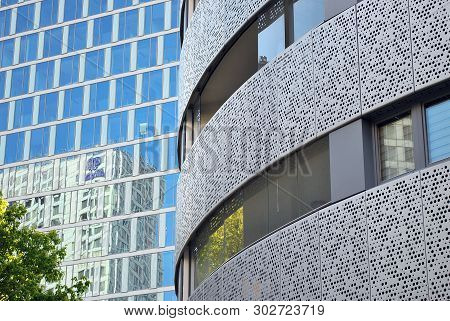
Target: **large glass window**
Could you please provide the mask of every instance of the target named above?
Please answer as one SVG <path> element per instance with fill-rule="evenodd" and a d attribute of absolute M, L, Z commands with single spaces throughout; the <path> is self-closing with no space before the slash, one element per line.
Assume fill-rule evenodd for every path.
<path fill-rule="evenodd" d="M 34 3 L 29 5 L 21 6 L 17 8 L 16 34 L 17 33 L 19 33 L 30 30 L 34 28 L 34 17 L 35 7 Z"/>
<path fill-rule="evenodd" d="M 133 5 L 133 0 L 114 0 L 114 10 L 117 9 L 124 8 Z"/>
<path fill-rule="evenodd" d="M 149 72 L 143 74 L 142 87 L 142 101 L 145 102 L 157 100 L 162 99 L 162 95 L 163 71 L 161 70 L 157 70 Z"/>
<path fill-rule="evenodd" d="M 134 131 L 135 139 L 143 138 L 148 137 L 154 136 L 155 132 L 155 109 L 154 105 L 149 107 L 140 108 L 135 110 L 135 125 Z M 164 118 L 164 111 L 163 116 Z"/>
<path fill-rule="evenodd" d="M 89 109 L 91 113 L 96 112 L 104 111 L 108 109 L 109 103 L 109 87 L 110 89 L 109 80 L 104 82 L 100 82 L 95 84 L 90 85 L 90 94 Z"/>
<path fill-rule="evenodd" d="M 6 76 L 6 72 L 0 72 L 0 99 L 3 98 L 4 98 L 5 92 L 5 86 Z"/>
<path fill-rule="evenodd" d="M 43 123 L 47 122 L 54 121 L 57 119 L 58 113 L 58 94 L 56 91 L 55 93 L 51 93 L 43 95 L 40 96 L 39 109 L 38 121 L 39 123 Z"/>
<path fill-rule="evenodd" d="M 43 56 L 44 58 L 54 56 L 61 54 L 62 50 L 62 28 L 57 28 L 53 29 L 44 31 L 44 45 Z"/>
<path fill-rule="evenodd" d="M 18 133 L 11 134 L 6 136 L 5 164 L 6 162 L 6 164 L 15 162 L 23 160 L 24 144 L 24 140 L 25 132 L 20 132 Z"/>
<path fill-rule="evenodd" d="M 440 103 L 427 107 L 426 110 L 427 137 L 428 151 L 428 157 L 430 162 L 435 162 L 450 157 L 450 100 L 447 100 Z"/>
<path fill-rule="evenodd" d="M 74 147 L 75 137 L 75 122 L 72 122 L 60 124 L 56 126 L 55 154 L 73 151 Z"/>
<path fill-rule="evenodd" d="M 11 10 L 3 10 L 5 11 L 0 11 L 0 37 L 2 37 L 6 36 L 10 34 L 11 16 Z"/>
<path fill-rule="evenodd" d="M 178 117 L 177 114 L 177 103 L 175 102 L 169 102 L 171 103 L 166 103 L 162 105 L 162 116 L 161 133 L 164 134 L 169 133 L 176 132 L 177 128 Z"/>
<path fill-rule="evenodd" d="M 48 155 L 49 147 L 49 127 L 46 127 L 37 129 L 31 131 L 30 154 L 30 159 L 46 156 Z"/>
<path fill-rule="evenodd" d="M 132 10 L 128 11 L 122 12 L 119 15 L 119 21 L 118 40 L 122 40 L 131 38 L 137 36 L 138 20 L 138 10 Z"/>
<path fill-rule="evenodd" d="M 81 149 L 91 148 L 92 147 L 99 146 L 101 142 L 101 117 L 97 117 L 93 118 L 85 119 L 82 121 L 81 134 Z"/>
<path fill-rule="evenodd" d="M 164 63 L 168 63 L 179 60 L 179 44 L 178 42 L 179 38 L 179 34 L 177 33 L 171 33 L 173 34 L 165 35 L 164 38 L 164 51 L 163 55 L 164 59 Z"/>
<path fill-rule="evenodd" d="M 0 131 L 2 131 L 7 130 L 8 126 L 8 121 L 9 107 L 9 103 L 1 103 L 0 106 Z"/>
<path fill-rule="evenodd" d="M 50 61 L 46 62 L 40 63 L 36 65 L 35 87 L 35 91 L 45 90 L 51 88 L 53 88 L 54 78 L 54 61 Z"/>
<path fill-rule="evenodd" d="M 324 0 L 293 0 L 294 26 L 294 40 L 299 39 L 309 31 L 313 29 L 322 23 L 325 19 L 324 14 Z"/>
<path fill-rule="evenodd" d="M 79 57 L 80 56 L 76 55 L 74 56 L 68 57 L 61 59 L 60 75 L 59 84 L 61 86 L 67 85 L 78 82 L 79 70 Z"/>
<path fill-rule="evenodd" d="M 96 46 L 109 43 L 111 42 L 112 30 L 112 15 L 102 17 L 94 20 L 93 43 L 94 46 Z"/>
<path fill-rule="evenodd" d="M 135 104 L 136 98 L 136 76 L 131 76 L 123 78 L 116 80 L 116 100 L 115 102 L 116 108 L 125 106 L 129 106 Z"/>
<path fill-rule="evenodd" d="M 172 207 L 176 206 L 176 195 L 178 178 L 179 174 L 172 174 L 170 175 L 166 175 L 161 177 L 160 190 L 160 202 L 159 207 L 161 208 L 165 208 Z"/>
<path fill-rule="evenodd" d="M 85 22 L 80 22 L 82 23 L 73 24 L 69 26 L 69 30 L 67 46 L 69 52 L 80 50 L 86 48 L 87 34 L 87 23 Z"/>
<path fill-rule="evenodd" d="M 145 19 L 144 28 L 145 34 L 147 34 L 159 32 L 164 30 L 164 3 L 160 3 L 155 5 L 149 6 L 145 8 Z"/>
<path fill-rule="evenodd" d="M 105 59 L 104 55 L 104 51 L 103 49 L 95 51 L 89 52 L 86 54 L 85 75 L 85 79 L 86 81 L 95 79 L 100 78 L 104 76 L 104 63 Z"/>
<path fill-rule="evenodd" d="M 65 1 L 64 10 L 64 21 L 68 21 L 78 19 L 82 17 L 83 7 L 83 0 L 67 0 Z"/>
<path fill-rule="evenodd" d="M 129 71 L 130 67 L 130 43 L 122 45 L 112 47 L 111 53 L 112 57 L 111 67 L 111 71 L 112 75 L 122 73 Z"/>
<path fill-rule="evenodd" d="M 175 28 L 179 26 L 179 0 L 172 0 L 171 3 L 171 28 Z"/>
<path fill-rule="evenodd" d="M 108 144 L 123 142 L 127 140 L 127 134 L 128 112 L 117 113 L 108 115 L 108 131 L 107 140 Z"/>
<path fill-rule="evenodd" d="M 29 81 L 29 68 L 28 66 L 20 68 L 15 69 L 14 68 L 12 72 L 11 91 L 11 97 L 22 95 L 28 93 Z"/>
<path fill-rule="evenodd" d="M 161 158 L 161 143 L 160 139 L 155 141 L 141 143 L 139 151 L 140 151 L 139 167 L 139 174 L 152 173 L 161 170 L 160 164 Z"/>
<path fill-rule="evenodd" d="M 35 33 L 30 35 L 24 36 L 22 36 L 20 42 L 20 48 L 19 63 L 24 63 L 24 62 L 36 60 L 37 54 L 38 37 L 38 33 Z"/>
<path fill-rule="evenodd" d="M 71 89 L 65 90 L 64 95 L 64 102 L 63 117 L 66 118 L 79 116 L 82 114 L 83 104 L 83 87 L 76 87 Z"/>
<path fill-rule="evenodd" d="M 413 170 L 415 169 L 414 156 L 414 147 L 412 131 L 412 118 L 410 113 L 406 115 L 398 117 L 378 127 L 379 150 L 381 178 L 384 181 L 395 177 Z"/>
<path fill-rule="evenodd" d="M 128 146 L 124 146 L 113 149 L 111 155 L 110 153 L 108 157 L 112 158 L 111 164 L 112 164 L 111 171 L 112 169 L 111 179 L 118 179 L 133 176 L 134 147 L 133 144 Z"/>
<path fill-rule="evenodd" d="M 23 99 L 15 101 L 14 120 L 14 128 L 17 128 L 29 126 L 32 124 L 33 106 L 33 98 L 25 98 L 27 99 Z"/>
<path fill-rule="evenodd" d="M 88 13 L 89 15 L 93 15 L 105 12 L 108 10 L 108 0 L 97 0 L 95 1 L 89 1 L 89 6 Z"/>
<path fill-rule="evenodd" d="M 139 41 L 137 45 L 137 68 L 140 69 L 156 66 L 157 64 L 157 58 L 158 42 L 157 37 L 153 37 L 155 38 L 151 38 Z"/>
<path fill-rule="evenodd" d="M 258 65 L 260 69 L 262 67 L 285 49 L 285 25 L 284 4 L 284 0 L 279 0 L 271 6 L 268 10 L 258 17 Z"/>
<path fill-rule="evenodd" d="M 40 27 L 42 27 L 52 25 L 57 23 L 58 13 L 58 6 L 59 0 L 44 0 L 41 2 L 40 19 Z"/>
<path fill-rule="evenodd" d="M 0 51 L 1 67 L 6 67 L 12 65 L 14 56 L 14 39 L 11 39 L 0 42 Z"/>
<path fill-rule="evenodd" d="M 147 178 L 133 181 L 132 184 L 131 208 L 132 213 L 142 212 L 150 210 L 153 210 L 153 178 Z"/>

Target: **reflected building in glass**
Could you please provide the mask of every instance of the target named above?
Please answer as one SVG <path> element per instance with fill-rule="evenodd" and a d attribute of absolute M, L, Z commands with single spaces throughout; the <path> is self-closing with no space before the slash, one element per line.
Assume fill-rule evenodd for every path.
<path fill-rule="evenodd" d="M 73 277 L 85 276 L 92 282 L 85 299 L 92 300 L 174 300 L 174 255 L 175 199 L 178 176 L 177 145 L 177 118 L 179 47 L 179 0 L 43 0 L 39 1 L 2 1 L 0 7 L 0 189 L 9 202 L 22 202 L 28 209 L 23 224 L 45 231 L 57 230 L 68 252 L 62 265 L 66 284 L 70 285 Z"/>

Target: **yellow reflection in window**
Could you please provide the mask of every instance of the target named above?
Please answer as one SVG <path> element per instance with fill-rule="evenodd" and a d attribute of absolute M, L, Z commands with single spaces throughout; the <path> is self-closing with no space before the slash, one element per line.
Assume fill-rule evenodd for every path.
<path fill-rule="evenodd" d="M 225 219 L 225 260 L 227 260 L 242 249 L 244 246 L 243 223 L 243 208 L 242 206 L 235 211 L 235 212 Z"/>

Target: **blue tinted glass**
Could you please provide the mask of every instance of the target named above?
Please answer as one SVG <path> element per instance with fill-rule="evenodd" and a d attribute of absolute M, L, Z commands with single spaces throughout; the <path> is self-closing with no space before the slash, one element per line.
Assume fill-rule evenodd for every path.
<path fill-rule="evenodd" d="M 170 70 L 169 94 L 170 97 L 176 97 L 178 94 L 178 75 L 177 77 L 178 71 L 178 67 L 171 67 Z"/>
<path fill-rule="evenodd" d="M 57 23 L 58 11 L 58 0 L 43 0 L 41 3 L 40 22 L 40 26 L 42 27 L 51 25 Z"/>
<path fill-rule="evenodd" d="M 61 59 L 60 74 L 60 81 L 59 85 L 62 86 L 74 83 L 78 81 L 78 72 L 79 56 L 77 55 L 75 56 L 69 57 Z"/>
<path fill-rule="evenodd" d="M 114 7 L 112 8 L 117 9 L 127 7 L 132 5 L 133 0 L 114 0 Z"/>
<path fill-rule="evenodd" d="M 6 72 L 0 72 L 0 98 L 4 98 L 5 88 Z"/>
<path fill-rule="evenodd" d="M 427 130 L 428 149 L 430 162 L 435 162 L 450 157 L 450 100 L 449 100 L 427 108 L 426 110 Z"/>
<path fill-rule="evenodd" d="M 111 42 L 112 28 L 112 16 L 110 15 L 111 16 L 107 16 L 100 18 L 98 18 L 94 20 L 94 29 L 93 42 L 94 46 L 99 46 L 97 45 L 105 44 Z"/>
<path fill-rule="evenodd" d="M 141 143 L 139 148 L 140 154 L 140 160 L 139 164 L 140 168 L 139 173 L 141 174 L 145 173 L 149 173 L 161 170 L 160 164 L 161 160 L 161 154 L 160 156 L 161 147 L 161 140 L 157 140 L 151 142 Z"/>
<path fill-rule="evenodd" d="M 64 21 L 68 21 L 76 19 L 81 18 L 82 14 L 82 12 L 83 0 L 65 0 L 64 11 Z"/>
<path fill-rule="evenodd" d="M 61 54 L 62 50 L 62 28 L 58 28 L 54 29 L 45 31 L 44 36 L 44 46 L 43 57 L 49 57 Z"/>
<path fill-rule="evenodd" d="M 9 107 L 9 103 L 1 103 L 0 106 L 0 131 L 2 131 L 7 130 L 8 126 L 8 121 Z"/>
<path fill-rule="evenodd" d="M 130 44 L 123 44 L 125 45 L 116 46 L 111 49 L 112 55 L 112 67 L 111 65 L 112 74 L 116 74 L 123 73 L 129 71 L 130 65 Z"/>
<path fill-rule="evenodd" d="M 162 105 L 162 125 L 161 123 L 162 134 L 176 132 L 177 128 L 177 103 L 175 102 L 169 102 L 171 103 L 166 103 Z"/>
<path fill-rule="evenodd" d="M 175 212 L 168 212 L 170 213 L 166 213 L 166 246 L 173 246 L 175 243 Z"/>
<path fill-rule="evenodd" d="M 90 88 L 90 102 L 89 104 L 90 108 L 90 112 L 96 112 L 103 111 L 108 109 L 109 101 L 109 81 L 105 82 L 103 82 L 91 85 Z"/>
<path fill-rule="evenodd" d="M 48 155 L 49 145 L 49 127 L 44 127 L 46 128 L 42 128 L 36 129 L 31 131 L 30 152 L 30 159 L 46 156 Z"/>
<path fill-rule="evenodd" d="M 179 27 L 179 17 L 180 13 L 179 0 L 172 0 L 171 3 L 171 28 L 175 28 Z"/>
<path fill-rule="evenodd" d="M 43 90 L 54 87 L 53 86 L 54 74 L 54 61 L 47 61 L 49 62 L 44 62 L 36 65 L 35 86 L 35 91 Z"/>
<path fill-rule="evenodd" d="M 11 40 L 6 40 L 0 43 L 1 53 L 0 52 L 1 58 L 1 65 L 2 67 L 6 67 L 12 65 L 13 61 L 14 53 L 14 39 L 9 39 Z"/>
<path fill-rule="evenodd" d="M 0 11 L 0 37 L 2 37 L 6 36 L 10 34 L 11 14 L 11 10 L 3 10 L 5 11 Z"/>
<path fill-rule="evenodd" d="M 138 10 L 133 10 L 129 11 L 123 12 L 119 14 L 119 28 L 118 39 L 121 40 L 131 38 L 137 36 L 138 20 Z"/>
<path fill-rule="evenodd" d="M 55 154 L 57 154 L 72 151 L 74 147 L 75 123 L 76 122 L 70 122 L 72 123 L 67 123 L 61 124 L 56 126 L 55 152 Z"/>
<path fill-rule="evenodd" d="M 177 301 L 177 297 L 176 296 L 175 291 L 167 291 L 169 292 L 164 292 L 164 295 L 163 300 L 166 301 Z"/>
<path fill-rule="evenodd" d="M 32 4 L 23 6 L 17 8 L 16 34 L 17 33 L 18 33 L 33 29 L 34 19 L 34 4 Z"/>
<path fill-rule="evenodd" d="M 21 37 L 20 48 L 19 63 L 35 60 L 37 56 L 37 51 L 38 35 L 37 33 Z"/>
<path fill-rule="evenodd" d="M 107 11 L 107 4 L 108 0 L 96 0 L 94 1 L 89 1 L 89 9 L 88 14 L 91 15 L 102 13 Z"/>
<path fill-rule="evenodd" d="M 164 59 L 164 63 L 168 63 L 170 62 L 177 61 L 178 59 L 178 37 L 179 37 L 178 33 L 175 33 L 164 36 L 164 54 L 163 52 Z"/>
<path fill-rule="evenodd" d="M 127 131 L 127 112 L 121 112 L 123 113 L 110 114 L 108 117 L 108 128 L 107 132 L 108 136 L 108 144 L 117 143 L 121 142 L 126 141 Z"/>
<path fill-rule="evenodd" d="M 86 22 L 83 22 L 75 24 L 69 26 L 68 45 L 67 43 L 68 51 L 68 52 L 80 50 L 86 48 L 87 34 L 87 24 Z"/>
<path fill-rule="evenodd" d="M 284 15 L 278 16 L 280 17 L 275 16 L 273 21 L 269 21 L 260 24 L 265 27 L 261 31 L 258 27 L 258 64 L 260 68 L 273 59 L 276 55 L 284 50 L 285 46 L 285 38 L 284 19 Z M 269 19 L 263 18 L 267 21 Z"/>
<path fill-rule="evenodd" d="M 90 80 L 99 78 L 103 77 L 104 68 L 104 50 L 102 49 L 97 51 L 89 52 L 86 54 L 85 75 L 85 80 Z"/>
<path fill-rule="evenodd" d="M 294 0 L 294 40 L 298 39 L 314 28 L 322 23 L 325 19 L 324 14 L 324 0 Z"/>
<path fill-rule="evenodd" d="M 69 89 L 65 91 L 64 96 L 64 109 L 63 116 L 64 118 L 80 116 L 82 114 L 83 92 L 83 87 L 77 87 L 75 88 Z"/>
<path fill-rule="evenodd" d="M 168 147 L 167 166 L 167 170 L 179 168 L 178 167 L 177 140 L 176 136 L 168 139 Z"/>
<path fill-rule="evenodd" d="M 137 49 L 137 69 L 141 69 L 156 66 L 157 62 L 157 38 L 152 38 L 150 39 L 146 39 L 138 42 Z"/>
<path fill-rule="evenodd" d="M 134 128 L 135 139 L 149 137 L 154 136 L 155 132 L 155 107 L 151 106 L 152 107 L 147 107 L 136 109 L 135 114 L 135 130 Z"/>
<path fill-rule="evenodd" d="M 152 10 L 151 21 L 151 33 L 154 33 L 159 32 L 164 30 L 164 3 L 162 3 L 151 6 Z M 147 17 L 146 15 L 146 19 L 147 21 Z"/>
<path fill-rule="evenodd" d="M 157 70 L 149 73 L 150 75 L 150 88 L 149 95 L 150 101 L 162 99 L 162 74 L 163 74 L 162 70 Z"/>
<path fill-rule="evenodd" d="M 11 97 L 16 96 L 24 94 L 28 92 L 29 76 L 29 67 L 27 66 L 28 67 L 24 67 L 12 70 L 11 92 Z"/>
<path fill-rule="evenodd" d="M 25 132 L 21 132 L 12 134 L 6 136 L 5 164 L 12 163 L 17 161 L 21 161 L 23 159 L 24 143 L 24 136 Z"/>
<path fill-rule="evenodd" d="M 81 148 L 84 149 L 99 146 L 101 142 L 101 117 L 86 119 L 82 121 L 81 138 Z"/>
<path fill-rule="evenodd" d="M 120 79 L 117 79 L 116 84 L 116 107 L 128 106 L 129 105 L 135 104 L 135 99 L 136 95 L 135 86 L 136 77 L 134 76 L 131 76 Z"/>
<path fill-rule="evenodd" d="M 14 119 L 14 123 L 13 127 L 18 128 L 28 126 L 32 124 L 33 104 L 33 98 L 25 98 L 27 99 L 18 100 L 15 102 Z"/>
<path fill-rule="evenodd" d="M 163 208 L 172 207 L 176 205 L 176 188 L 178 177 L 179 174 L 174 174 L 170 175 L 167 175 L 161 178 L 165 181 L 165 184 L 160 185 L 165 187 L 164 193 L 160 194 L 164 197 L 162 197 L 162 201 L 161 208 Z"/>
<path fill-rule="evenodd" d="M 43 123 L 53 121 L 57 119 L 58 109 L 58 93 L 48 93 L 50 94 L 40 95 L 38 121 L 39 123 Z"/>
<path fill-rule="evenodd" d="M 174 273 L 174 258 L 173 251 L 168 251 L 170 252 L 164 252 L 159 255 L 162 255 L 162 260 L 163 270 L 164 272 L 161 286 L 173 286 L 173 281 L 174 281 L 173 277 Z"/>

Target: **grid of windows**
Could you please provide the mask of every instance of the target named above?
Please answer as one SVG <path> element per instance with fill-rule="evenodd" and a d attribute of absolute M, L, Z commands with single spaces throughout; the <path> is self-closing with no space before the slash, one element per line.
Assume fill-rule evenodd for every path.
<path fill-rule="evenodd" d="M 127 297 L 121 285 L 111 287 L 110 283 L 119 275 L 129 274 L 128 290 L 148 290 L 157 287 L 173 287 L 173 265 L 175 188 L 177 179 L 176 138 L 176 111 L 170 107 L 176 105 L 176 93 L 173 89 L 176 81 L 179 52 L 178 33 L 178 1 L 166 1 L 156 4 L 151 1 L 87 0 L 44 0 L 34 3 L 19 3 L 14 0 L 0 0 L 1 7 L 18 4 L 15 8 L 4 8 L 0 13 L 0 68 L 6 68 L 0 71 L 0 189 L 6 197 L 17 199 L 29 209 L 23 224 L 40 228 L 57 229 L 67 249 L 66 261 L 72 262 L 63 269 L 69 286 L 72 276 L 86 275 L 94 284 L 88 292 L 88 296 L 121 293 L 122 300 Z M 143 146 L 150 142 L 161 147 L 156 152 L 140 153 L 141 143 L 134 141 L 135 137 L 144 138 Z M 173 291 L 159 292 L 154 299 L 174 299 Z M 96 258 L 93 269 L 88 265 L 78 264 L 77 259 Z M 131 256 L 127 253 L 149 250 L 156 251 L 153 255 Z M 141 118 L 137 111 L 142 109 L 153 110 L 152 117 Z M 160 76 L 154 81 L 155 89 L 150 88 L 153 71 Z M 134 132 L 139 126 L 147 131 L 140 136 Z M 143 174 L 139 173 L 141 168 L 158 168 Z M 139 217 L 129 218 L 121 216 L 137 212 Z M 111 223 L 95 222 L 105 218 L 112 218 Z M 116 259 L 109 259 L 110 254 L 127 257 Z M 62 188 L 72 188 L 71 192 L 61 192 Z M 145 266 L 153 276 L 142 272 Z M 136 116 L 141 123 L 136 127 Z"/>

